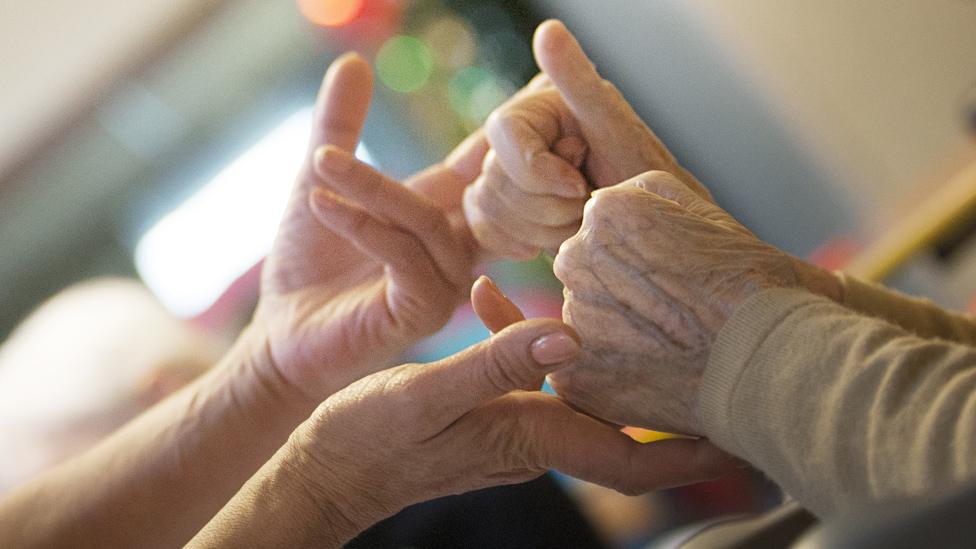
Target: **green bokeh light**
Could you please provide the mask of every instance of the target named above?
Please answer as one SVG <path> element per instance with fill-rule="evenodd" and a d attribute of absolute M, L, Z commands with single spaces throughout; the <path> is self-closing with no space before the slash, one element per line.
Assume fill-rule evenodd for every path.
<path fill-rule="evenodd" d="M 377 73 L 381 82 L 389 88 L 402 93 L 411 93 L 423 88 L 430 78 L 433 70 L 434 63 L 429 47 L 422 41 L 412 36 L 398 35 L 386 41 L 377 54 L 376 63 Z"/>
<path fill-rule="evenodd" d="M 454 110 L 466 119 L 480 124 L 499 105 L 513 92 L 510 84 L 501 81 L 490 71 L 481 67 L 473 66 L 460 71 L 448 82 L 448 97 Z"/>

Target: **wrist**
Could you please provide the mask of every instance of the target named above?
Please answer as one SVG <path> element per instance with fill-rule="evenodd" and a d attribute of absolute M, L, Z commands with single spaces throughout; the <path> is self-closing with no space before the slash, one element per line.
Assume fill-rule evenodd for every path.
<path fill-rule="evenodd" d="M 310 420 L 295 430 L 283 450 L 280 468 L 282 477 L 301 494 L 307 508 L 313 511 L 316 523 L 321 525 L 321 537 L 330 539 L 338 545 L 344 544 L 369 527 L 399 511 L 404 506 L 392 506 L 384 502 L 385 491 L 370 490 L 368 483 L 357 483 L 356 479 L 366 474 L 381 475 L 383 471 L 355 471 L 356 456 L 332 457 L 320 447 L 321 443 L 314 438 Z"/>
<path fill-rule="evenodd" d="M 187 547 L 231 547 L 256 546 L 273 548 L 298 547 L 340 548 L 366 527 L 351 520 L 341 505 L 343 501 L 331 495 L 345 496 L 340 491 L 326 493 L 318 488 L 320 480 L 315 479 L 318 469 L 314 463 L 309 463 L 304 453 L 294 446 L 292 436 L 247 482 L 195 537 Z"/>
<path fill-rule="evenodd" d="M 257 424 L 271 425 L 276 439 L 280 441 L 293 431 L 296 426 L 307 418 L 318 403 L 310 400 L 282 377 L 273 364 L 267 338 L 263 331 L 251 325 L 245 328 L 235 343 L 215 369 L 219 384 L 234 404 L 239 414 L 253 418 Z"/>

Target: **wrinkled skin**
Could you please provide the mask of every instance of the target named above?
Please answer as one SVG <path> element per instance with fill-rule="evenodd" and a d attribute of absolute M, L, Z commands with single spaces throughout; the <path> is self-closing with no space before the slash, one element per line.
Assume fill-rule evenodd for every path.
<path fill-rule="evenodd" d="M 529 259 L 542 250 L 553 251 L 578 229 L 584 204 L 590 189 L 610 186 L 648 170 L 664 170 L 675 174 L 692 190 L 710 200 L 710 194 L 693 175 L 681 166 L 667 148 L 641 119 L 614 85 L 600 76 L 575 39 L 560 21 L 548 21 L 540 26 L 534 41 L 534 54 L 543 74 L 529 86 L 493 112 L 486 123 L 486 131 L 492 150 L 487 157 L 482 174 L 465 193 L 464 210 L 478 243 L 495 256 L 513 259 Z"/>
<path fill-rule="evenodd" d="M 761 241 L 720 208 L 687 188 L 682 181 L 665 172 L 649 172 L 613 187 L 597 191 L 587 204 L 580 232 L 563 244 L 555 261 L 555 273 L 565 286 L 564 320 L 576 330 L 584 343 L 580 365 L 552 374 L 550 381 L 559 394 L 585 411 L 613 422 L 693 435 L 703 435 L 697 408 L 698 391 L 715 337 L 738 304 L 764 288 L 800 286 L 800 279 L 792 257 Z"/>
<path fill-rule="evenodd" d="M 572 409 L 561 399 L 526 387 L 539 387 L 546 373 L 572 365 L 580 351 L 571 328 L 554 319 L 519 320 L 522 314 L 485 278 L 473 290 L 473 303 L 487 325 L 497 332 L 488 340 L 447 359 L 426 365 L 405 365 L 371 375 L 347 387 L 325 402 L 293 439 L 298 442 L 308 484 L 326 501 L 344 501 L 343 512 L 359 529 L 410 504 L 440 496 L 459 493 L 490 486 L 528 481 L 551 468 L 631 494 L 718 476 L 734 469 L 739 463 L 702 441 L 676 440 L 642 446 L 614 428 Z M 536 341 L 561 337 L 558 353 L 550 346 L 548 358 L 539 358 Z"/>
<path fill-rule="evenodd" d="M 572 365 L 579 356 L 580 346 L 571 328 L 556 319 L 524 320 L 521 312 L 485 277 L 472 287 L 472 303 L 493 337 L 457 354 L 429 364 L 409 364 L 378 372 L 359 380 L 328 398 L 192 541 L 188 547 L 339 547 L 365 528 L 415 502 L 481 488 L 530 480 L 552 469 L 631 494 L 713 478 L 734 470 L 740 463 L 703 440 L 670 440 L 640 445 L 610 425 L 579 412 L 558 397 L 537 390 L 546 374 Z"/>
<path fill-rule="evenodd" d="M 721 249 L 720 239 L 733 239 L 736 245 L 759 246 L 756 256 L 787 257 L 789 264 L 777 268 L 808 290 L 840 302 L 843 287 L 832 273 L 785 255 L 755 240 L 750 233 L 716 206 L 708 190 L 682 166 L 609 81 L 602 78 L 570 32 L 557 20 L 542 24 L 534 37 L 534 55 L 544 74 L 495 111 L 485 125 L 492 149 L 487 155 L 482 173 L 464 194 L 464 213 L 479 244 L 497 257 L 526 260 L 542 250 L 553 251 L 580 226 L 587 193 L 578 192 L 582 184 L 598 189 L 609 187 L 649 170 L 667 171 L 680 182 L 690 210 L 724 230 L 715 233 L 712 251 L 700 268 L 685 253 L 696 245 L 671 224 L 669 238 L 653 234 L 651 222 L 641 217 L 626 204 L 613 204 L 620 212 L 607 216 L 606 227 L 593 233 L 583 229 L 555 266 L 562 282 L 579 287 L 589 302 L 573 301 L 573 287 L 567 289 L 566 320 L 594 336 L 584 338 L 585 366 L 562 371 L 555 379 L 560 391 L 587 411 L 622 424 L 697 432 L 678 426 L 694 423 L 688 404 L 662 399 L 653 406 L 661 411 L 655 415 L 646 403 L 661 387 L 680 388 L 687 396 L 697 391 L 698 378 L 660 365 L 653 370 L 635 366 L 644 362 L 661 362 L 667 348 L 683 362 L 703 365 L 716 328 L 706 322 L 727 316 L 734 300 L 722 298 L 710 305 L 718 312 L 676 310 L 673 319 L 664 314 L 668 301 L 652 310 L 662 327 L 649 328 L 640 308 L 622 309 L 603 284 L 636 300 L 642 290 L 636 274 L 645 269 L 620 241 L 625 232 L 643 231 L 648 242 L 655 242 L 661 254 L 646 257 L 672 267 L 672 273 L 695 272 L 703 284 L 701 294 L 736 294 L 723 285 L 751 282 L 734 268 L 740 257 L 735 248 Z M 598 270 L 602 262 L 614 263 L 621 272 L 598 280 L 584 271 L 587 264 Z M 599 212 L 608 206 L 598 190 L 590 207 Z M 621 310 L 630 310 L 624 323 Z M 616 363 L 628 368 L 614 369 Z"/>

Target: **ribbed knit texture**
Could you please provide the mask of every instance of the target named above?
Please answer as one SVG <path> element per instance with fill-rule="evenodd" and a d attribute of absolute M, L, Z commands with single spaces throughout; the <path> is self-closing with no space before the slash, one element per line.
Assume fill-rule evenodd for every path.
<path fill-rule="evenodd" d="M 724 329 L 720 331 L 713 347 L 705 373 L 699 398 L 699 405 L 704 428 L 712 440 L 727 450 L 737 454 L 744 453 L 749 444 L 739 441 L 740 429 L 735 428 L 743 418 L 734 417 L 736 411 L 732 409 L 732 398 L 745 370 L 759 347 L 776 325 L 797 308 L 818 299 L 810 293 L 789 289 L 776 289 L 758 293 L 737 307 Z"/>
<path fill-rule="evenodd" d="M 925 493 L 974 476 L 976 457 L 976 351 L 970 347 L 941 340 L 916 337 L 917 327 L 902 327 L 858 313 L 803 291 L 780 289 L 763 291 L 741 304 L 719 333 L 703 379 L 699 405 L 706 435 L 722 448 L 753 463 L 781 485 L 792 496 L 819 515 L 828 515 L 869 502 Z M 895 308 L 899 314 L 887 318 L 912 319 L 912 309 L 925 319 L 925 327 L 946 326 L 951 334 L 973 334 L 973 326 L 965 317 L 943 313 L 933 305 L 875 287 L 847 282 L 848 302 L 860 304 L 870 314 Z"/>

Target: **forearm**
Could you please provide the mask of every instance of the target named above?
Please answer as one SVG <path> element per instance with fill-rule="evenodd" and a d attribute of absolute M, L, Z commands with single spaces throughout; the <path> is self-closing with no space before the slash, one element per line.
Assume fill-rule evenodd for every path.
<path fill-rule="evenodd" d="M 976 419 L 971 412 L 976 403 L 976 350 L 944 341 L 920 339 L 891 324 L 854 313 L 823 300 L 794 291 L 773 290 L 754 297 L 741 306 L 720 333 L 705 375 L 701 402 L 706 434 L 723 448 L 750 461 L 782 485 L 786 491 L 820 515 L 829 515 L 863 503 L 935 491 L 975 475 L 976 465 L 971 458 L 976 448 Z"/>
<path fill-rule="evenodd" d="M 842 273 L 833 273 L 809 263 L 794 258 L 794 268 L 801 286 L 809 292 L 825 297 L 856 312 L 884 320 L 923 338 L 938 338 L 970 345 L 976 344 L 976 322 L 972 317 L 947 310 L 925 299 L 906 295 L 878 284 L 862 281 Z"/>
<path fill-rule="evenodd" d="M 273 381 L 261 379 L 250 361 L 261 354 L 249 346 L 257 344 L 243 337 L 225 359 L 205 376 L 139 417 L 88 452 L 11 493 L 0 505 L 0 539 L 16 547 L 168 547 L 185 543 L 232 496 L 255 470 L 283 443 L 293 428 L 312 410 L 310 406 L 296 405 L 290 408 L 275 391 Z"/>
<path fill-rule="evenodd" d="M 855 311 L 891 322 L 916 335 L 928 338 L 939 338 L 969 345 L 976 345 L 976 323 L 971 317 L 943 309 L 930 301 L 925 299 L 905 295 L 876 284 L 861 281 L 846 275 L 838 275 L 844 287 L 844 297 L 841 303 Z"/>

